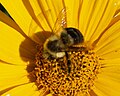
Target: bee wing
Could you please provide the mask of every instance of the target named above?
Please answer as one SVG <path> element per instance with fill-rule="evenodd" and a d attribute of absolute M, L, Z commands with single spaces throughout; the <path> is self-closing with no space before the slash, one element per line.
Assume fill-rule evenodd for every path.
<path fill-rule="evenodd" d="M 66 12 L 66 8 L 63 8 L 60 13 L 59 13 L 54 25 L 53 29 L 53 33 L 57 35 L 60 33 L 58 32 L 60 32 L 65 28 L 67 27 L 67 21 L 66 23 L 67 19 L 67 18 L 66 14 L 67 16 Z"/>
<path fill-rule="evenodd" d="M 39 26 L 34 20 L 31 20 L 29 28 L 28 36 L 32 39 L 38 43 L 42 42 L 40 41 L 45 41 L 45 37 L 41 36 L 39 36 L 38 31 L 40 33 L 41 32 L 42 34 L 43 29 L 40 27 Z M 41 23 L 42 21 L 41 25 L 42 23 L 45 24 L 46 24 L 46 21 L 44 16 L 42 12 L 40 12 L 37 16 L 37 18 Z M 49 13 L 50 15 L 51 10 L 49 9 L 45 11 L 48 17 L 49 15 L 50 17 Z M 42 25 L 42 26 L 43 26 L 44 25 Z M 48 27 L 47 26 L 47 28 L 48 28 Z"/>
<path fill-rule="evenodd" d="M 40 26 L 38 25 L 37 24 L 34 20 L 31 20 L 29 28 L 29 33 L 28 34 L 30 37 L 32 33 L 33 35 L 36 31 L 36 29 Z M 42 22 L 42 23 L 46 24 L 46 21 L 44 16 L 42 12 L 40 12 L 37 16 L 38 21 Z M 49 9 L 45 11 L 45 12 L 48 17 L 51 11 L 50 9 Z M 42 30 L 40 31 L 44 30 L 41 28 L 37 30 Z"/>

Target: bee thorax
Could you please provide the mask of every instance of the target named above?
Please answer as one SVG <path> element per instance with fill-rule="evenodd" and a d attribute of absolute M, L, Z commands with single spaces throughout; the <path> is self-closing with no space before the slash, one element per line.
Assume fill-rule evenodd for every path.
<path fill-rule="evenodd" d="M 64 45 L 68 47 L 69 46 L 73 45 L 74 43 L 74 41 L 72 37 L 68 34 L 66 33 L 68 32 L 64 31 L 61 33 L 61 39 Z"/>

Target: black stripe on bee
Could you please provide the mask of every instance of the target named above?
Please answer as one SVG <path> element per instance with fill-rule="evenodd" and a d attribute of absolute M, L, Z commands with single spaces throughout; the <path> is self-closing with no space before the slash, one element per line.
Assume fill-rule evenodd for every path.
<path fill-rule="evenodd" d="M 82 43 L 84 40 L 84 38 L 82 34 L 78 29 L 70 27 L 71 28 L 65 28 L 65 29 L 70 36 L 71 36 L 74 41 L 74 44 Z"/>

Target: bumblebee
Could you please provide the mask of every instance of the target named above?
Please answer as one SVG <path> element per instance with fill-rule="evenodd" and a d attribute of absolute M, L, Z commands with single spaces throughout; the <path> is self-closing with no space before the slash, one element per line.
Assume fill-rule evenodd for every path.
<path fill-rule="evenodd" d="M 45 58 L 53 57 L 54 58 L 60 58 L 65 56 L 66 55 L 66 51 L 69 51 L 69 48 L 73 46 L 74 45 L 76 45 L 82 43 L 84 40 L 82 33 L 77 29 L 72 27 L 67 28 L 66 18 L 67 20 L 66 13 L 66 9 L 62 9 L 58 16 L 58 17 L 56 21 L 52 32 L 53 34 L 45 41 L 44 46 L 44 52 L 43 54 Z"/>

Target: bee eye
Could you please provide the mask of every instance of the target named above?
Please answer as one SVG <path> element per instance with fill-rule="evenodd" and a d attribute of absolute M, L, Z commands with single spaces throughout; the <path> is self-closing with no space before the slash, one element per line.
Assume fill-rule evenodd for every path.
<path fill-rule="evenodd" d="M 84 40 L 84 38 L 82 34 L 78 29 L 74 28 L 70 27 L 72 28 L 64 28 L 66 29 L 68 34 L 73 38 L 74 42 L 74 44 L 82 43 Z"/>

